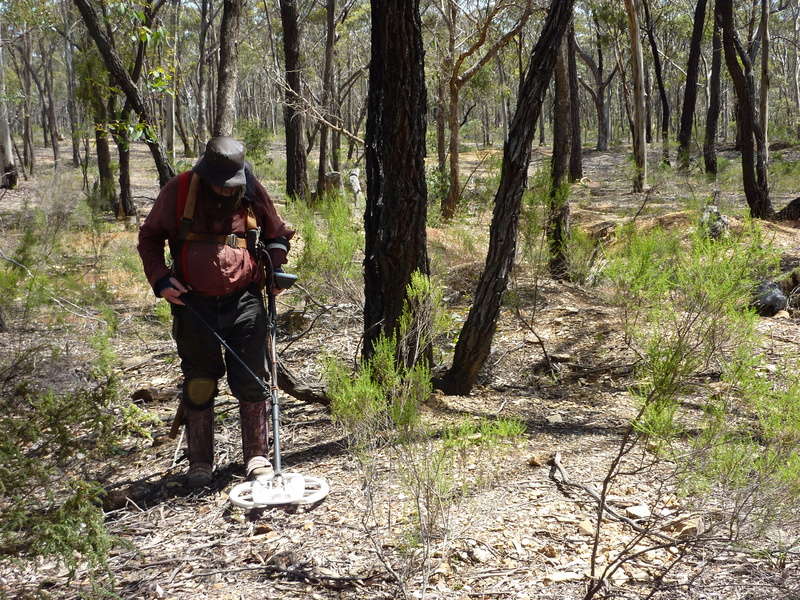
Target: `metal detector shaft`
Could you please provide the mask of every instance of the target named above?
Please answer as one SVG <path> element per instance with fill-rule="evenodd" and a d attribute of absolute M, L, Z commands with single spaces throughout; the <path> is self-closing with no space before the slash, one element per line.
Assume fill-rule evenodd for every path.
<path fill-rule="evenodd" d="M 270 334 L 269 337 L 269 352 L 271 375 L 271 388 L 270 393 L 271 397 L 272 411 L 273 449 L 273 468 L 276 476 L 281 474 L 282 467 L 281 463 L 280 442 L 280 409 L 278 396 L 277 392 L 278 388 L 277 381 L 277 354 L 276 349 L 277 319 L 276 302 L 274 294 L 268 293 L 268 310 Z"/>

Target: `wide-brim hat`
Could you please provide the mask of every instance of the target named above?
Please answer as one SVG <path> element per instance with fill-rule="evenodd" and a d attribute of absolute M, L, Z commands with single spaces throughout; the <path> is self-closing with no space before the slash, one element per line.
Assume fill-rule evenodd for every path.
<path fill-rule="evenodd" d="M 204 180 L 211 184 L 222 187 L 237 187 L 245 185 L 246 181 L 245 172 L 245 151 L 243 143 L 229 136 L 219 136 L 210 139 L 207 143 L 205 151 L 192 170 Z"/>

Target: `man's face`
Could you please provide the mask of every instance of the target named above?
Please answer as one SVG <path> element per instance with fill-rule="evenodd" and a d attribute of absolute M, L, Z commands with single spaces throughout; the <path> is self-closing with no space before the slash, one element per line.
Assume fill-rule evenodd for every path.
<path fill-rule="evenodd" d="M 221 196 L 232 197 L 236 195 L 239 191 L 241 187 L 224 187 L 212 184 L 210 186 L 215 193 Z"/>

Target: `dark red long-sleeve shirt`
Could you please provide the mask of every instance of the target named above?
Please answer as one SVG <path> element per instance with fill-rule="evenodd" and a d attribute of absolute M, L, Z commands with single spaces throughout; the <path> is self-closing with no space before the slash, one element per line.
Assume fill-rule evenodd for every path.
<path fill-rule="evenodd" d="M 214 296 L 229 294 L 245 287 L 260 277 L 255 261 L 247 249 L 235 248 L 228 245 L 194 241 L 182 243 L 185 249 L 181 251 L 181 257 L 173 256 L 173 261 L 181 260 L 180 267 L 182 282 L 195 292 L 205 295 Z M 157 292 L 157 284 L 165 277 L 176 273 L 166 263 L 164 250 L 167 241 L 173 253 L 178 247 L 178 234 L 180 217 L 177 213 L 178 177 L 174 177 L 163 186 L 150 213 L 140 228 L 138 249 L 147 279 Z M 217 206 L 205 196 L 200 186 L 191 230 L 198 233 L 221 234 L 244 234 L 246 227 L 246 208 L 231 213 L 223 207 Z M 295 234 L 279 216 L 271 199 L 261 184 L 253 177 L 249 182 L 248 199 L 261 229 L 261 238 L 266 243 L 283 238 L 287 241 Z"/>

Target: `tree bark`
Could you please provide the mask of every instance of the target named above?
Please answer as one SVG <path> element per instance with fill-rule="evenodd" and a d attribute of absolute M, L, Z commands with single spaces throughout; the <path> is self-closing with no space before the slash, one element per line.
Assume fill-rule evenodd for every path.
<path fill-rule="evenodd" d="M 489 355 L 502 301 L 515 256 L 521 199 L 527 182 L 527 174 L 537 122 L 541 115 L 543 97 L 552 76 L 558 49 L 571 19 L 574 0 L 552 0 L 539 40 L 533 50 L 527 72 L 520 87 L 516 110 L 504 148 L 500 182 L 496 195 L 490 234 L 489 248 L 483 272 L 478 283 L 468 317 L 460 333 L 451 367 L 437 385 L 448 394 L 468 394 L 474 386 L 479 372 Z"/>
<path fill-rule="evenodd" d="M 414 271 L 429 274 L 426 240 L 427 195 L 424 160 L 426 151 L 426 93 L 424 71 L 424 50 L 418 0 L 371 0 L 372 15 L 367 127 L 365 149 L 367 185 L 367 205 L 365 211 L 365 250 L 364 267 L 365 293 L 363 354 L 366 359 L 372 355 L 375 343 L 381 334 L 390 335 L 395 332 L 406 295 L 406 288 Z"/>
<path fill-rule="evenodd" d="M 446 84 L 445 79 L 441 73 L 440 73 L 437 79 L 437 102 L 435 119 L 436 123 L 437 159 L 437 169 L 441 177 L 440 182 L 442 182 L 446 174 L 447 145 L 446 134 L 446 117 L 447 113 L 446 106 Z"/>
<path fill-rule="evenodd" d="M 52 63 L 52 59 L 54 48 L 46 49 L 41 38 L 39 46 L 42 56 L 44 71 L 43 75 L 45 96 L 42 101 L 46 101 L 46 111 L 48 127 L 48 139 L 50 143 L 53 154 L 54 164 L 54 169 L 57 169 L 60 161 L 59 135 L 53 93 L 53 86 L 54 76 Z"/>
<path fill-rule="evenodd" d="M 198 155 L 203 154 L 208 133 L 207 120 L 207 111 L 208 109 L 206 100 L 207 76 L 207 69 L 206 46 L 208 32 L 210 25 L 209 15 L 211 0 L 201 0 L 200 5 L 200 27 L 198 36 L 199 40 L 198 53 L 198 68 L 197 126 L 196 135 L 196 150 Z"/>
<path fill-rule="evenodd" d="M 732 0 L 717 0 L 721 18 L 724 56 L 733 83 L 739 108 L 739 119 L 741 127 L 741 152 L 743 185 L 751 216 L 755 218 L 768 219 L 773 217 L 774 213 L 769 196 L 767 176 L 763 161 L 757 158 L 754 149 L 754 138 L 763 140 L 755 114 L 755 92 L 748 75 L 752 73 L 752 64 L 747 53 L 743 50 L 736 34 L 733 13 Z M 744 69 L 740 64 L 741 59 Z"/>
<path fill-rule="evenodd" d="M 304 139 L 304 121 L 301 109 L 301 91 L 300 38 L 296 0 L 280 0 L 281 18 L 283 28 L 284 64 L 287 87 L 285 94 L 284 120 L 286 144 L 286 193 L 289 198 L 308 199 L 307 157 Z"/>
<path fill-rule="evenodd" d="M 245 0 L 223 0 L 223 9 L 220 27 L 220 44 L 216 99 L 216 110 L 212 136 L 232 136 L 235 120 L 235 102 L 238 77 L 238 43 L 242 6 Z"/>
<path fill-rule="evenodd" d="M 92 208 L 96 211 L 103 211 L 112 210 L 117 203 L 115 186 L 113 178 L 113 170 L 111 164 L 111 154 L 108 139 L 108 119 L 105 107 L 99 93 L 92 98 L 92 106 L 94 114 L 94 120 L 95 142 L 99 180 L 96 188 L 93 192 L 94 202 Z"/>
<path fill-rule="evenodd" d="M 594 88 L 581 80 L 579 80 L 591 97 L 595 107 L 598 126 L 596 150 L 601 151 L 607 151 L 610 138 L 610 125 L 609 104 L 607 100 L 608 89 L 617 71 L 616 66 L 609 76 L 605 79 L 604 66 L 604 59 L 601 41 L 600 27 L 597 18 L 593 17 L 595 32 L 595 42 L 597 54 L 597 61 L 588 53 L 584 51 L 578 46 L 576 48 L 578 55 L 588 68 L 594 80 Z"/>
<path fill-rule="evenodd" d="M 553 151 L 551 159 L 551 169 L 549 203 L 549 212 L 547 224 L 547 235 L 549 250 L 549 260 L 548 264 L 550 275 L 555 279 L 566 279 L 568 272 L 566 245 L 569 234 L 569 206 L 567 188 L 565 183 L 570 155 L 572 121 L 571 98 L 568 68 L 568 34 L 560 44 L 554 70 L 555 89 L 554 96 Z"/>
<path fill-rule="evenodd" d="M 71 36 L 72 20 L 70 12 L 70 5 L 68 0 L 63 0 L 64 26 L 64 56 L 67 85 L 67 109 L 70 127 L 70 132 L 72 152 L 72 165 L 76 168 L 80 166 L 80 132 L 78 122 L 75 87 L 75 77 L 73 63 L 73 52 Z"/>
<path fill-rule="evenodd" d="M 690 155 L 689 147 L 691 140 L 692 130 L 694 122 L 694 115 L 697 93 L 697 86 L 702 38 L 705 21 L 706 0 L 698 0 L 695 8 L 693 30 L 690 45 L 683 105 L 681 113 L 680 128 L 678 136 L 678 162 L 680 170 L 685 171 L 689 169 Z"/>
<path fill-rule="evenodd" d="M 9 124 L 8 110 L 6 97 L 5 74 L 5 65 L 3 53 L 4 43 L 0 39 L 0 167 L 2 171 L 0 178 L 0 187 L 8 189 L 16 187 L 18 179 L 18 172 L 15 162 Z M 0 326 L 3 326 L 2 321 L 0 321 Z"/>
<path fill-rule="evenodd" d="M 335 0 L 326 0 L 326 36 L 323 75 L 323 89 L 321 103 L 321 111 L 329 119 L 333 95 L 333 67 L 335 36 L 335 16 L 336 4 Z M 328 140 L 329 128 L 321 122 L 320 127 L 320 136 L 319 159 L 317 178 L 317 198 L 322 199 L 325 192 L 325 176 L 327 171 L 328 153 Z"/>
<path fill-rule="evenodd" d="M 581 111 L 580 95 L 576 59 L 577 45 L 575 37 L 574 23 L 570 26 L 568 42 L 568 58 L 570 105 L 571 116 L 570 120 L 571 144 L 569 155 L 569 181 L 574 182 L 581 180 L 583 176 L 582 149 L 582 135 L 580 115 Z"/>
<path fill-rule="evenodd" d="M 99 51 L 109 72 L 123 91 L 128 101 L 146 130 L 144 137 L 153 157 L 159 176 L 159 183 L 163 186 L 168 180 L 174 176 L 174 172 L 166 157 L 162 147 L 155 134 L 154 123 L 150 112 L 137 88 L 105 33 L 100 28 L 98 18 L 89 0 L 73 0 L 81 13 L 85 24 Z"/>
<path fill-rule="evenodd" d="M 647 163 L 645 133 L 644 128 L 645 124 L 644 119 L 645 115 L 643 61 L 642 50 L 640 42 L 638 17 L 634 0 L 624 0 L 626 9 L 631 40 L 631 49 L 633 68 L 634 93 L 633 136 L 634 158 L 636 167 L 636 171 L 633 182 L 633 192 L 643 192 L 646 184 L 647 176 Z"/>
<path fill-rule="evenodd" d="M 644 11 L 645 21 L 645 25 L 651 49 L 656 80 L 659 93 L 661 112 L 662 163 L 666 165 L 670 165 L 669 148 L 669 139 L 670 109 L 669 100 L 663 78 L 663 71 L 659 52 L 655 35 L 655 27 L 652 21 L 649 8 L 649 0 L 642 0 L 642 4 Z M 707 0 L 698 0 L 704 2 Z"/>
<path fill-rule="evenodd" d="M 704 159 L 705 169 L 708 174 L 717 174 L 716 140 L 720 110 L 720 102 L 722 47 L 720 28 L 720 19 L 719 12 L 715 4 L 714 17 L 714 25 L 712 41 L 712 62 L 710 79 L 709 102 L 706 123 L 704 146 Z"/>
<path fill-rule="evenodd" d="M 761 77 L 759 107 L 759 121 L 762 127 L 763 147 L 763 160 L 767 165 L 769 162 L 769 100 L 768 102 L 770 83 L 769 63 L 770 43 L 769 10 L 769 4 L 768 0 L 761 0 Z"/>

